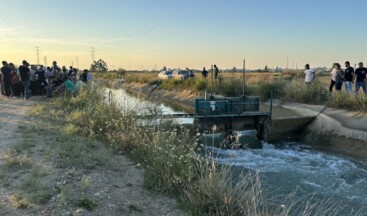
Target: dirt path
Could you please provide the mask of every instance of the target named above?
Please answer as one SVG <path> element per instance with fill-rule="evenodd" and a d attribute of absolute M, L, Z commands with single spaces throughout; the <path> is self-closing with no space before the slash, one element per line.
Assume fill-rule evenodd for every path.
<path fill-rule="evenodd" d="M 38 102 L 31 101 L 0 99 L 0 215 L 139 215 L 165 216 L 186 215 L 178 208 L 175 200 L 144 190 L 143 170 L 136 164 L 124 156 L 115 154 L 103 144 L 87 138 L 73 135 L 61 134 L 53 122 L 37 117 L 30 117 L 29 113 L 32 105 Z"/>
<path fill-rule="evenodd" d="M 34 102 L 28 101 L 8 99 L 4 98 L 0 95 L 0 153 L 9 147 L 8 146 L 18 141 L 20 137 L 16 132 L 19 125 L 26 123 L 20 121 L 24 118 L 27 112 Z"/>

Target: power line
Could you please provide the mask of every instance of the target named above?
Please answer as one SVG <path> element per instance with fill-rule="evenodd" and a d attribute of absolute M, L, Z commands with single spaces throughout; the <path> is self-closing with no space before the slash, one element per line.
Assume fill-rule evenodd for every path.
<path fill-rule="evenodd" d="M 151 32 L 157 28 L 162 24 L 173 16 L 190 3 L 191 3 L 191 0 L 186 1 L 180 5 L 174 10 L 166 16 L 165 16 L 160 20 L 156 23 L 141 34 L 137 36 L 131 40 L 121 46 L 116 47 L 119 48 L 129 48 L 135 42 Z M 110 52 L 119 52 L 119 50 L 115 50 Z"/>

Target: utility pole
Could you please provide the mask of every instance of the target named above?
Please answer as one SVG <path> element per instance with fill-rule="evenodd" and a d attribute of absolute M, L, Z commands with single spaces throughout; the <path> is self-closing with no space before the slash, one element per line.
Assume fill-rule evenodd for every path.
<path fill-rule="evenodd" d="M 79 68 L 79 57 L 77 55 L 76 59 L 76 63 L 78 70 Z"/>
<path fill-rule="evenodd" d="M 91 47 L 92 61 L 93 64 L 95 60 L 95 48 L 93 47 Z"/>
<path fill-rule="evenodd" d="M 289 60 L 289 56 L 287 54 L 287 63 L 286 68 L 288 71 Z"/>
<path fill-rule="evenodd" d="M 295 63 L 293 58 L 292 69 L 294 69 L 294 63 Z"/>
<path fill-rule="evenodd" d="M 48 57 L 44 56 L 44 66 L 47 67 L 47 58 Z"/>
<path fill-rule="evenodd" d="M 36 51 L 37 59 L 37 63 L 39 66 L 40 62 L 39 56 L 40 52 L 40 47 L 36 46 Z"/>

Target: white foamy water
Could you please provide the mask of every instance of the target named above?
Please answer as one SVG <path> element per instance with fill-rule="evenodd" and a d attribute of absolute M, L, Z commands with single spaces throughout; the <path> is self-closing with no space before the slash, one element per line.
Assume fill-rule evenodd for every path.
<path fill-rule="evenodd" d="M 367 168 L 366 163 L 354 161 L 350 159 L 313 150 L 306 146 L 295 143 L 290 143 L 281 147 L 268 144 L 264 144 L 264 149 L 258 150 L 225 150 L 213 148 L 208 149 L 212 152 L 215 160 L 220 164 L 232 166 L 249 170 L 260 172 L 263 176 L 264 181 L 273 188 L 283 194 L 289 194 L 298 189 L 303 194 L 310 194 L 315 193 L 325 197 L 334 197 L 343 201 L 352 203 L 356 202 L 356 206 L 367 204 Z"/>

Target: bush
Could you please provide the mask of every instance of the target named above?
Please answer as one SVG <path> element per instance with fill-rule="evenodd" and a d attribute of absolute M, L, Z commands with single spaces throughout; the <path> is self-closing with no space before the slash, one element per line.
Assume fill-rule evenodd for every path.
<path fill-rule="evenodd" d="M 296 84 L 291 84 L 285 85 L 284 89 L 283 90 L 283 95 L 282 99 L 289 101 L 302 103 L 321 104 L 325 103 L 328 99 L 329 97 L 329 93 L 322 83 L 316 82 L 314 82 L 311 84 L 300 83 Z"/>
<path fill-rule="evenodd" d="M 284 88 L 287 84 L 287 82 L 283 81 L 276 81 L 272 83 L 261 83 L 257 86 L 255 91 L 262 101 L 265 101 L 271 98 L 271 92 L 273 92 L 273 97 L 282 97 L 284 94 L 285 89 Z"/>
<path fill-rule="evenodd" d="M 339 93 L 334 95 L 328 100 L 326 104 L 331 107 L 349 110 L 353 111 L 357 111 L 361 113 L 366 113 L 367 111 L 367 96 L 365 95 L 354 95 L 342 93 L 341 92 Z"/>
<path fill-rule="evenodd" d="M 223 80 L 220 85 L 218 83 L 215 89 L 217 89 L 217 93 L 224 96 L 229 97 L 238 96 L 242 95 L 243 87 L 243 81 L 240 79 L 233 78 L 229 78 Z"/>

